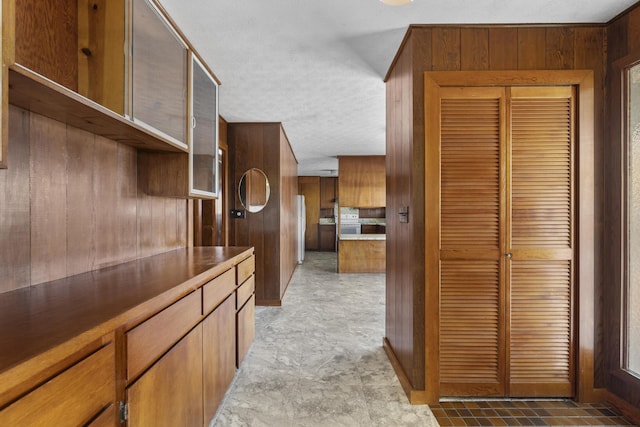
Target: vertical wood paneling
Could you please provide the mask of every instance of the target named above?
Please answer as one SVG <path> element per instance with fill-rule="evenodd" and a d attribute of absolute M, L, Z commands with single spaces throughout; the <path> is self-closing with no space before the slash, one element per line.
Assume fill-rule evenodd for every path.
<path fill-rule="evenodd" d="M 280 205 L 286 195 L 297 194 L 297 180 L 285 181 L 294 187 L 288 190 L 282 188 L 281 149 L 289 142 L 281 138 L 286 138 L 280 123 L 230 123 L 228 127 L 230 158 L 230 165 L 233 170 L 230 174 L 233 178 L 229 188 L 234 194 L 235 200 L 230 209 L 243 209 L 237 194 L 237 187 L 241 177 L 247 170 L 254 167 L 262 170 L 269 180 L 271 192 L 270 199 L 262 211 L 255 213 L 246 212 L 245 218 L 232 219 L 230 245 L 253 246 L 255 250 L 256 267 L 255 271 L 256 291 L 256 304 L 261 305 L 281 305 L 281 292 L 285 290 L 292 271 L 288 271 L 295 263 L 295 251 L 293 264 L 281 265 L 281 256 L 283 249 L 280 239 L 287 238 L 287 245 L 291 245 L 294 235 L 281 236 L 281 224 L 289 224 L 290 219 L 281 217 Z M 286 283 L 281 283 L 281 277 L 288 276 Z M 295 211 L 291 211 L 287 215 L 295 215 Z M 292 206 L 290 200 L 288 206 Z M 290 230 L 292 234 L 296 230 Z"/>
<path fill-rule="evenodd" d="M 135 149 L 11 106 L 10 141 L 11 152 L 15 160 L 10 168 L 0 172 L 0 293 L 134 259 L 139 256 L 144 256 L 186 246 L 187 222 L 186 200 L 150 198 L 137 190 L 137 153 Z"/>
<path fill-rule="evenodd" d="M 292 276 L 297 264 L 297 201 L 296 197 L 298 193 L 297 176 L 297 161 L 291 147 L 283 128 L 280 125 L 280 188 L 281 190 L 280 215 L 280 299 L 283 296 Z"/>
<path fill-rule="evenodd" d="M 119 262 L 136 259 L 137 253 L 137 153 L 134 148 L 121 144 L 117 144 L 117 194 L 118 226 L 117 224 Z M 172 248 L 165 248 L 168 250 Z"/>
<path fill-rule="evenodd" d="M 546 57 L 545 61 L 547 69 L 572 69 L 574 64 L 574 29 L 570 27 L 551 27 L 546 29 Z"/>
<path fill-rule="evenodd" d="M 30 119 L 31 185 L 31 277 L 32 285 L 61 278 L 66 277 L 67 241 L 66 202 L 66 170 L 67 166 L 66 131 L 65 125 L 32 113 Z"/>
<path fill-rule="evenodd" d="M 319 250 L 319 241 L 318 230 L 320 203 L 320 177 L 316 176 L 302 176 L 298 178 L 298 194 L 305 195 L 306 217 L 305 242 L 305 250 L 315 251 Z"/>
<path fill-rule="evenodd" d="M 452 27 L 435 27 L 432 31 L 432 70 L 437 71 L 453 71 L 460 70 L 461 61 L 460 44 L 460 29 Z"/>
<path fill-rule="evenodd" d="M 525 27 L 523 28 L 518 28 L 518 69 L 523 70 L 541 70 L 546 68 L 546 29 L 541 27 Z"/>
<path fill-rule="evenodd" d="M 96 202 L 94 188 L 94 174 L 86 171 L 94 171 L 95 153 L 95 138 L 93 134 L 72 128 L 67 129 L 68 136 L 67 147 L 69 161 L 67 171 L 67 193 L 66 204 L 68 243 L 67 274 L 71 275 L 92 270 L 94 266 L 95 256 L 96 223 L 95 218 Z"/>
<path fill-rule="evenodd" d="M 636 7 L 635 9 L 631 10 L 628 15 L 628 19 L 627 28 L 628 34 L 627 38 L 628 44 L 627 42 L 628 51 L 631 52 L 637 51 L 640 47 L 640 8 Z"/>
<path fill-rule="evenodd" d="M 461 70 L 485 70 L 489 69 L 489 30 L 486 28 L 463 28 L 460 30 L 461 48 Z"/>
<path fill-rule="evenodd" d="M 31 233 L 30 214 L 30 169 L 29 115 L 24 111 L 10 106 L 9 111 L 10 135 L 9 154 L 11 158 L 11 167 L 7 169 L 0 169 L 0 293 L 28 286 L 30 282 L 31 269 L 30 264 Z"/>
<path fill-rule="evenodd" d="M 489 61 L 490 69 L 495 70 L 513 70 L 518 69 L 518 28 L 512 28 L 496 27 L 498 28 L 489 28 Z"/>
<path fill-rule="evenodd" d="M 96 199 L 100 204 L 100 209 L 96 209 L 96 268 L 106 267 L 118 262 L 119 238 L 117 231 L 118 224 L 117 193 L 118 178 L 117 173 L 117 146 L 114 142 L 104 138 L 96 137 L 95 146 L 95 159 L 94 164 L 95 178 L 94 182 Z"/>

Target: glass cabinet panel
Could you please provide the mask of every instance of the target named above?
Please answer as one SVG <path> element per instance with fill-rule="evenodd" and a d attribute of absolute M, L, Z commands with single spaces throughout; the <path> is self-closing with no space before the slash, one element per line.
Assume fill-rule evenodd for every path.
<path fill-rule="evenodd" d="M 178 144 L 187 147 L 187 98 L 188 76 L 188 49 L 166 20 L 148 0 L 133 0 L 131 48 L 132 58 L 132 100 L 131 111 L 135 122 L 152 128 L 161 132 Z"/>
<path fill-rule="evenodd" d="M 191 165 L 191 192 L 197 195 L 217 196 L 218 190 L 217 182 L 218 126 L 218 87 L 215 81 L 196 57 L 192 55 L 192 120 Z"/>
<path fill-rule="evenodd" d="M 633 374 L 640 377 L 640 65 L 635 65 L 628 70 L 627 77 L 627 151 L 627 223 L 626 248 L 627 252 L 626 261 L 627 266 L 626 289 L 626 369 Z"/>

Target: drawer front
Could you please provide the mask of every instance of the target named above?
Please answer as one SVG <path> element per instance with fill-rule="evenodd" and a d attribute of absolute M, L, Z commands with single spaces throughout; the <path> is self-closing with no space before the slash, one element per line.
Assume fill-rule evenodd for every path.
<path fill-rule="evenodd" d="M 255 276 L 252 276 L 242 284 L 237 290 L 236 306 L 236 310 L 240 309 L 251 296 L 254 292 L 255 288 Z"/>
<path fill-rule="evenodd" d="M 201 319 L 201 291 L 197 290 L 168 307 L 133 329 L 126 334 L 127 350 L 127 380 L 129 381 L 136 377 L 145 369 L 188 332 Z"/>
<path fill-rule="evenodd" d="M 248 258 L 237 265 L 237 284 L 241 284 L 253 274 L 255 270 L 255 258 L 253 255 L 249 258 Z"/>
<path fill-rule="evenodd" d="M 207 314 L 228 297 L 236 288 L 235 268 L 232 268 L 214 279 L 203 286 L 203 314 Z"/>
<path fill-rule="evenodd" d="M 113 405 L 115 398 L 115 360 L 114 345 L 111 343 L 61 373 L 4 409 L 0 413 L 0 426 L 74 426 L 83 425 L 100 413 L 109 405 Z"/>

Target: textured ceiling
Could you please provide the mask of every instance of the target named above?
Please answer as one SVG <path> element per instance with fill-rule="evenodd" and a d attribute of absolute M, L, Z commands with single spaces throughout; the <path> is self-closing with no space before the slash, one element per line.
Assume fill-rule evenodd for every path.
<path fill-rule="evenodd" d="M 220 113 L 228 122 L 250 122 L 259 121 L 282 122 L 299 163 L 299 175 L 335 175 L 338 155 L 385 154 L 385 91 L 383 79 L 409 24 L 459 23 L 605 23 L 638 0 L 416 0 L 408 5 L 397 7 L 384 5 L 378 0 L 189 0 L 159 0 L 222 82 L 220 89 Z"/>

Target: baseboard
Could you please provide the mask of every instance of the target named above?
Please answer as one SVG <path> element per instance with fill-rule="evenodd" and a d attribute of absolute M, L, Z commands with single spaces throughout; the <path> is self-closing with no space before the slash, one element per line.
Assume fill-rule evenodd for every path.
<path fill-rule="evenodd" d="M 625 417 L 635 424 L 640 425 L 640 408 L 636 407 L 628 402 L 622 399 L 616 395 L 608 391 L 605 391 L 605 398 L 606 402 L 610 404 L 620 411 Z"/>
<path fill-rule="evenodd" d="M 415 405 L 422 404 L 437 404 L 439 401 L 433 401 L 428 393 L 424 390 L 418 390 L 414 389 L 408 377 L 405 373 L 391 346 L 386 337 L 383 337 L 383 348 L 389 359 L 391 364 L 410 403 Z"/>
<path fill-rule="evenodd" d="M 264 300 L 266 299 L 258 300 L 257 298 L 256 302 L 256 306 L 282 306 L 282 301 L 280 300 Z"/>

